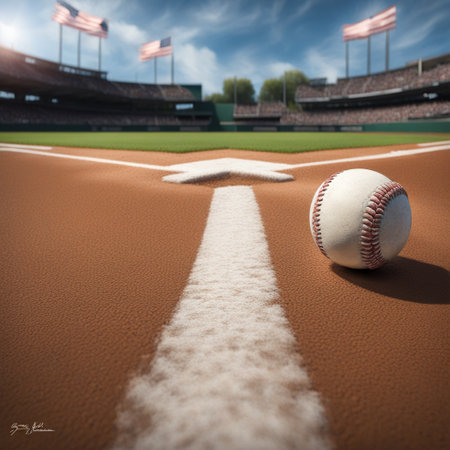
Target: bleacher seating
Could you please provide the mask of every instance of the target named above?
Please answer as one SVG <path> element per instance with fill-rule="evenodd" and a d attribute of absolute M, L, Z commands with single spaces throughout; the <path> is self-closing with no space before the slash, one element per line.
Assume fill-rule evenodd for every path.
<path fill-rule="evenodd" d="M 14 80 L 18 83 L 40 85 L 41 90 L 46 87 L 51 90 L 56 90 L 57 88 L 68 89 L 82 93 L 88 93 L 92 95 L 116 97 L 130 99 L 158 100 L 160 101 L 169 100 L 190 101 L 194 100 L 192 93 L 184 87 L 176 85 L 158 85 L 117 82 L 109 81 L 105 78 L 100 76 L 101 72 L 73 68 L 73 71 L 66 71 L 70 67 L 22 54 L 0 46 L 0 76 L 8 80 Z"/>
<path fill-rule="evenodd" d="M 280 118 L 286 110 L 286 106 L 281 102 L 263 102 L 253 105 L 240 105 L 238 104 L 234 106 L 234 118 L 237 119 L 262 118 Z"/>
<path fill-rule="evenodd" d="M 431 102 L 413 103 L 404 105 L 376 107 L 356 108 L 344 108 L 336 110 L 316 110 L 292 112 L 286 112 L 282 117 L 280 121 L 280 125 L 349 125 L 371 123 L 387 123 L 420 119 L 428 119 L 444 117 L 450 118 L 450 101 L 429 101 Z"/>
<path fill-rule="evenodd" d="M 450 63 L 443 63 L 423 72 L 419 74 L 417 67 L 411 66 L 405 68 L 367 76 L 353 77 L 346 79 L 338 79 L 336 83 L 323 86 L 311 86 L 302 84 L 297 87 L 296 98 L 299 103 L 313 99 L 345 97 L 370 93 L 387 91 L 393 89 L 414 89 L 431 85 L 437 82 L 450 82 Z"/>
<path fill-rule="evenodd" d="M 0 102 L 0 124 L 44 124 L 67 125 L 110 126 L 117 126 L 142 125 L 147 126 L 170 125 L 187 125 L 204 126 L 210 124 L 210 117 L 203 118 L 177 117 L 172 114 L 139 113 L 109 112 L 84 111 L 34 104 L 26 104 L 9 101 Z"/>
<path fill-rule="evenodd" d="M 247 105 L 241 104 L 243 105 L 236 104 L 234 108 L 233 114 L 235 119 L 238 118 L 252 118 L 257 117 L 259 116 L 258 111 L 258 105 Z"/>
<path fill-rule="evenodd" d="M 180 100 L 193 99 L 192 93 L 185 88 L 181 86 L 173 84 L 175 85 L 159 85 L 163 98 L 167 100 Z"/>

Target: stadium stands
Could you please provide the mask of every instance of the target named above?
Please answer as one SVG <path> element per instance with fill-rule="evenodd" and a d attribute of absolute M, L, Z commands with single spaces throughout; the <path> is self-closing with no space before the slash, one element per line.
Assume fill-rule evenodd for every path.
<path fill-rule="evenodd" d="M 255 105 L 236 105 L 234 109 L 234 119 L 245 118 L 243 119 L 252 118 L 279 118 L 282 116 L 286 109 L 285 105 L 281 102 L 262 102 Z"/>
<path fill-rule="evenodd" d="M 212 113 L 206 108 L 196 107 L 199 101 L 187 87 L 177 85 L 133 83 L 107 80 L 106 72 L 102 72 L 60 64 L 31 56 L 0 46 L 0 125 L 5 129 L 8 125 L 25 128 L 32 125 L 79 126 L 95 127 L 102 126 L 128 127 L 132 126 L 153 127 L 208 127 L 212 119 Z M 201 87 L 193 86 L 197 91 L 201 93 Z M 180 105 L 186 108 L 176 108 Z"/>
<path fill-rule="evenodd" d="M 357 124 L 402 122 L 413 120 L 423 119 L 427 120 L 431 119 L 450 118 L 450 101 L 429 101 L 431 102 L 411 103 L 404 105 L 377 106 L 353 108 L 332 109 L 328 110 L 320 109 L 300 111 L 293 112 L 285 110 L 279 119 L 274 118 L 270 120 L 263 116 L 256 114 L 257 106 L 252 107 L 253 111 L 246 114 L 241 106 L 236 107 L 237 112 L 234 116 L 238 123 L 243 124 L 300 125 L 350 125 Z"/>
<path fill-rule="evenodd" d="M 412 90 L 433 85 L 433 83 L 446 83 L 450 82 L 450 62 L 445 62 L 420 73 L 417 67 L 412 66 L 404 68 L 367 76 L 354 77 L 346 79 L 338 79 L 336 84 L 332 84 L 321 86 L 298 85 L 296 96 L 297 102 L 302 104 L 317 101 L 330 100 L 355 96 L 359 98 L 363 97 L 367 94 L 379 93 L 380 95 L 390 90 L 398 91 Z"/>
<path fill-rule="evenodd" d="M 102 72 L 60 64 L 20 53 L 0 46 L 0 129 L 34 129 L 38 126 L 52 127 L 81 126 L 85 129 L 96 129 L 100 127 L 118 127 L 123 130 L 138 126 L 147 129 L 183 129 L 227 129 L 226 126 L 242 126 L 269 129 L 299 129 L 303 126 L 334 126 L 388 123 L 438 119 L 450 120 L 450 54 L 439 56 L 431 59 L 409 64 L 403 68 L 372 75 L 340 79 L 334 84 L 326 84 L 326 80 L 318 79 L 316 83 L 299 85 L 295 94 L 300 111 L 289 111 L 282 102 L 263 102 L 251 105 L 234 105 L 233 119 L 220 122 L 214 105 L 201 101 L 201 86 L 193 86 L 167 85 L 108 81 L 106 72 Z"/>
<path fill-rule="evenodd" d="M 128 126 L 132 125 L 153 126 L 167 125 L 172 126 L 186 126 L 190 125 L 201 126 L 207 126 L 211 120 L 207 118 L 174 117 L 173 115 L 151 114 L 142 113 L 126 114 L 118 112 L 109 112 L 79 111 L 72 109 L 65 109 L 33 104 L 25 104 L 5 102 L 0 102 L 0 123 L 5 124 L 35 124 L 78 125 L 101 126 Z"/>
<path fill-rule="evenodd" d="M 393 106 L 374 106 L 366 108 L 350 108 L 335 110 L 319 110 L 292 112 L 287 112 L 281 117 L 280 125 L 349 125 L 373 123 L 382 123 L 403 122 L 411 120 L 424 119 L 435 119 L 445 117 L 450 117 L 450 101 L 438 101 L 440 102 L 415 103 Z"/>
<path fill-rule="evenodd" d="M 66 90 L 70 89 L 79 94 L 89 94 L 93 96 L 108 96 L 126 99 L 165 100 L 190 101 L 194 99 L 190 91 L 182 86 L 173 85 L 157 85 L 130 83 L 108 81 L 104 72 L 99 72 L 62 65 L 16 52 L 0 46 L 0 75 L 2 79 L 2 88 L 11 87 L 18 89 L 33 86 L 35 92 L 65 95 L 69 94 Z"/>
<path fill-rule="evenodd" d="M 296 92 L 296 101 L 301 107 L 302 111 L 290 111 L 281 103 L 263 103 L 256 105 L 236 105 L 234 109 L 234 118 L 238 124 L 246 125 L 283 126 L 313 125 L 330 126 L 404 122 L 416 120 L 450 119 L 450 54 L 434 58 L 423 65 L 424 70 L 417 64 L 410 64 L 404 68 L 367 76 L 362 76 L 345 79 L 338 79 L 335 84 L 315 83 L 311 85 L 303 84 L 299 85 Z"/>

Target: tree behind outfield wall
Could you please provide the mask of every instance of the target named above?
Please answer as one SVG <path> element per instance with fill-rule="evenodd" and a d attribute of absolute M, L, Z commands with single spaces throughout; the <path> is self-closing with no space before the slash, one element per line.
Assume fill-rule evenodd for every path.
<path fill-rule="evenodd" d="M 261 88 L 259 97 L 259 101 L 283 101 L 283 86 L 284 76 L 286 77 L 286 102 L 289 107 L 295 107 L 295 95 L 298 84 L 308 84 L 309 80 L 304 73 L 299 70 L 291 70 L 284 73 L 286 74 L 279 78 L 273 78 L 265 80 Z"/>
<path fill-rule="evenodd" d="M 245 78 L 236 79 L 236 89 L 237 103 L 244 104 L 250 104 L 255 103 L 254 94 L 255 96 L 255 91 L 252 83 L 249 79 Z M 223 93 L 214 93 L 204 98 L 207 100 L 213 101 L 217 103 L 234 103 L 235 78 L 226 78 L 223 83 Z"/>
<path fill-rule="evenodd" d="M 229 103 L 226 99 L 224 94 L 222 93 L 213 93 L 213 94 L 205 96 L 205 100 L 214 102 L 215 103 Z"/>
<path fill-rule="evenodd" d="M 250 104 L 255 103 L 254 94 L 255 96 L 255 91 L 252 83 L 249 79 L 245 78 L 236 79 L 236 85 L 237 103 L 242 104 Z M 235 79 L 229 78 L 224 81 L 223 86 L 223 90 L 226 97 L 231 99 L 232 102 L 234 102 L 234 93 Z"/>
<path fill-rule="evenodd" d="M 276 101 L 283 101 L 283 83 L 282 79 L 271 78 L 265 80 L 261 88 L 259 96 L 259 101 L 275 102 Z"/>

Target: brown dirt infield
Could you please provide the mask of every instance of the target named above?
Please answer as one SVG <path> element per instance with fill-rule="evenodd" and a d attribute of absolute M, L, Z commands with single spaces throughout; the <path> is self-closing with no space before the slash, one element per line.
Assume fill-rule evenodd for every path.
<path fill-rule="evenodd" d="M 448 378 L 449 346 L 448 324 L 449 248 L 446 238 L 450 206 L 448 172 L 450 153 L 446 151 L 398 158 L 293 169 L 294 181 L 282 183 L 255 182 L 251 179 L 231 179 L 195 185 L 176 185 L 160 181 L 165 172 L 13 153 L 0 153 L 0 191 L 3 208 L 0 224 L 2 254 L 0 264 L 1 330 L 1 399 L 2 448 L 21 449 L 74 448 L 97 449 L 110 447 L 115 437 L 115 414 L 131 374 L 152 358 L 162 326 L 168 322 L 181 295 L 200 244 L 214 187 L 232 184 L 254 184 L 281 293 L 282 302 L 315 389 L 319 391 L 326 407 L 332 441 L 338 449 L 442 449 L 450 447 L 448 428 L 450 418 Z M 357 167 L 376 170 L 401 183 L 409 194 L 413 215 L 413 229 L 402 255 L 376 272 L 346 270 L 329 262 L 315 247 L 309 231 L 308 216 L 313 192 L 325 178 L 336 171 Z M 327 160 L 413 148 L 414 144 L 394 147 L 325 151 L 290 155 L 229 150 L 181 154 L 57 148 L 49 151 L 161 165 L 224 157 L 293 163 Z M 42 422 L 55 433 L 8 434 L 13 423 L 27 424 Z"/>

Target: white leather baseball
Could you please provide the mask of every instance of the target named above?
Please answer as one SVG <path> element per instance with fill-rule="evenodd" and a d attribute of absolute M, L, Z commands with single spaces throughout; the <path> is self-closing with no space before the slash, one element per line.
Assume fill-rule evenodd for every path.
<path fill-rule="evenodd" d="M 323 182 L 317 190 L 311 203 L 310 216 L 311 233 L 317 246 L 323 254 L 333 261 L 346 267 L 362 269 L 375 269 L 397 255 L 405 245 L 411 229 L 411 209 L 407 195 L 402 186 L 377 172 L 365 169 L 351 169 L 333 175 Z"/>

